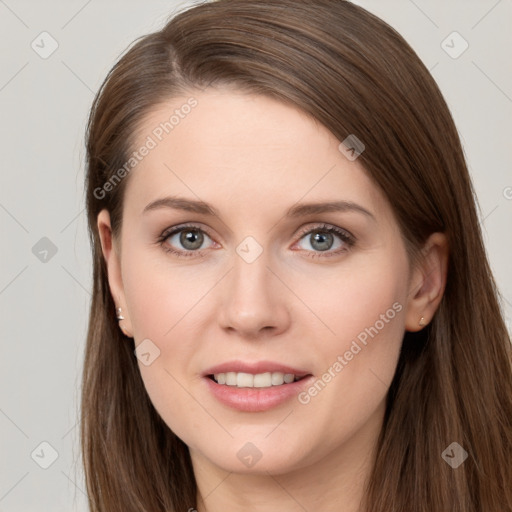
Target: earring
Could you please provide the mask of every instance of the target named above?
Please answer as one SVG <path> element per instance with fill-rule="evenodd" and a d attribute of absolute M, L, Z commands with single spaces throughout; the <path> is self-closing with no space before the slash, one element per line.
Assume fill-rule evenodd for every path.
<path fill-rule="evenodd" d="M 426 323 L 424 317 L 421 317 L 420 321 L 419 322 L 419 326 L 423 327 L 424 325 L 425 327 Z"/>
<path fill-rule="evenodd" d="M 122 309 L 123 308 L 119 307 L 116 310 L 116 316 L 118 320 L 124 320 L 124 316 L 122 314 Z"/>

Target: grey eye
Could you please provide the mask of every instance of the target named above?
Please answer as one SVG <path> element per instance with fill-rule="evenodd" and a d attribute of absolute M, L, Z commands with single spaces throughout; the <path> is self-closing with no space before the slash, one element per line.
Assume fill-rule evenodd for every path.
<path fill-rule="evenodd" d="M 310 237 L 310 243 L 312 247 L 320 251 L 324 251 L 329 249 L 332 247 L 334 239 L 333 235 L 331 233 L 317 232 L 309 235 Z"/>
<path fill-rule="evenodd" d="M 190 228 L 183 228 L 168 236 L 166 240 L 168 244 L 179 249 L 180 249 L 180 245 L 184 250 L 195 251 L 201 248 L 206 238 L 210 238 L 202 231 L 198 229 Z M 178 238 L 176 241 L 176 236 Z"/>

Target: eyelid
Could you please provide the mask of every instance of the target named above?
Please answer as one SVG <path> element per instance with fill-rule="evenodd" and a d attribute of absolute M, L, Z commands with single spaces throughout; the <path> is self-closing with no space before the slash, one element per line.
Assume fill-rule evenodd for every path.
<path fill-rule="evenodd" d="M 205 233 L 213 240 L 213 235 L 209 232 L 209 229 L 197 223 L 185 223 L 181 224 L 167 228 L 163 231 L 159 238 L 164 240 L 173 234 L 177 234 L 176 233 L 186 229 L 201 231 Z"/>
<path fill-rule="evenodd" d="M 295 236 L 303 237 L 303 236 L 312 232 L 324 230 L 328 232 L 333 232 L 339 236 L 343 235 L 348 239 L 355 242 L 356 238 L 352 233 L 345 229 L 328 223 L 318 223 L 311 227 L 306 227 L 299 231 Z"/>

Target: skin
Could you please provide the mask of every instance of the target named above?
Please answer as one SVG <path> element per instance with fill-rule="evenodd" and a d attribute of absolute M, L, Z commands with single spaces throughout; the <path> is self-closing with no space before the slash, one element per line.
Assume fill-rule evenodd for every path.
<path fill-rule="evenodd" d="M 378 434 L 382 425 L 386 395 L 394 374 L 404 332 L 421 330 L 420 317 L 428 324 L 437 308 L 445 288 L 448 250 L 445 236 L 435 232 L 425 244 L 423 263 L 412 269 L 393 211 L 383 194 L 372 182 L 357 159 L 351 162 L 338 148 L 339 142 L 328 130 L 294 108 L 265 97 L 240 93 L 229 88 L 190 92 L 199 104 L 131 172 L 125 193 L 121 237 L 112 239 L 109 214 L 105 209 L 97 218 L 112 296 L 125 317 L 119 327 L 138 344 L 149 338 L 161 352 L 149 366 L 138 363 L 149 397 L 168 426 L 189 446 L 199 491 L 198 510 L 212 512 L 241 509 L 249 511 L 357 511 L 372 464 Z M 265 412 L 240 412 L 225 406 L 209 393 L 200 374 L 210 366 L 237 358 L 246 361 L 270 360 L 305 369 L 319 379 L 362 331 L 371 326 L 397 302 L 402 308 L 307 405 L 294 398 Z M 191 222 L 206 231 L 200 255 L 180 258 L 163 250 L 165 246 L 187 252 L 176 234 L 159 245 L 156 240 L 167 228 Z M 348 200 L 368 210 L 373 217 L 353 211 L 330 212 L 287 219 L 286 210 L 297 203 L 316 202 Z M 217 217 L 162 207 L 142 214 L 150 202 L 171 195 L 206 201 L 218 211 Z M 307 231 L 323 223 L 348 230 L 357 240 L 350 246 L 333 234 L 332 247 L 322 252 Z M 138 133 L 139 147 L 155 127 L 190 96 L 171 99 L 150 113 Z M 238 255 L 235 248 L 249 235 L 262 247 L 262 254 L 250 264 Z M 263 456 L 249 469 L 236 455 L 247 442 L 253 443 Z"/>

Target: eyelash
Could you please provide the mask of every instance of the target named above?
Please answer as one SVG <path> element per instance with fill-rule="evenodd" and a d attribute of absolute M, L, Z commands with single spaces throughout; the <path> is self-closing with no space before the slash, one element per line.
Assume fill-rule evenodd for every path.
<path fill-rule="evenodd" d="M 334 251 L 316 251 L 308 257 L 314 258 L 323 257 L 321 258 L 336 256 L 349 250 L 354 246 L 356 240 L 354 236 L 345 230 L 329 224 L 320 224 L 320 225 L 304 230 L 299 233 L 299 240 L 305 236 L 316 232 L 325 233 L 332 233 L 338 236 L 347 247 L 343 247 Z M 201 258 L 205 256 L 202 250 L 198 250 L 178 251 L 165 244 L 168 238 L 177 233 L 184 231 L 198 231 L 203 233 L 212 238 L 206 230 L 195 224 L 184 224 L 164 231 L 158 238 L 157 242 L 165 252 L 170 253 L 179 258 L 184 257 L 197 257 Z"/>

